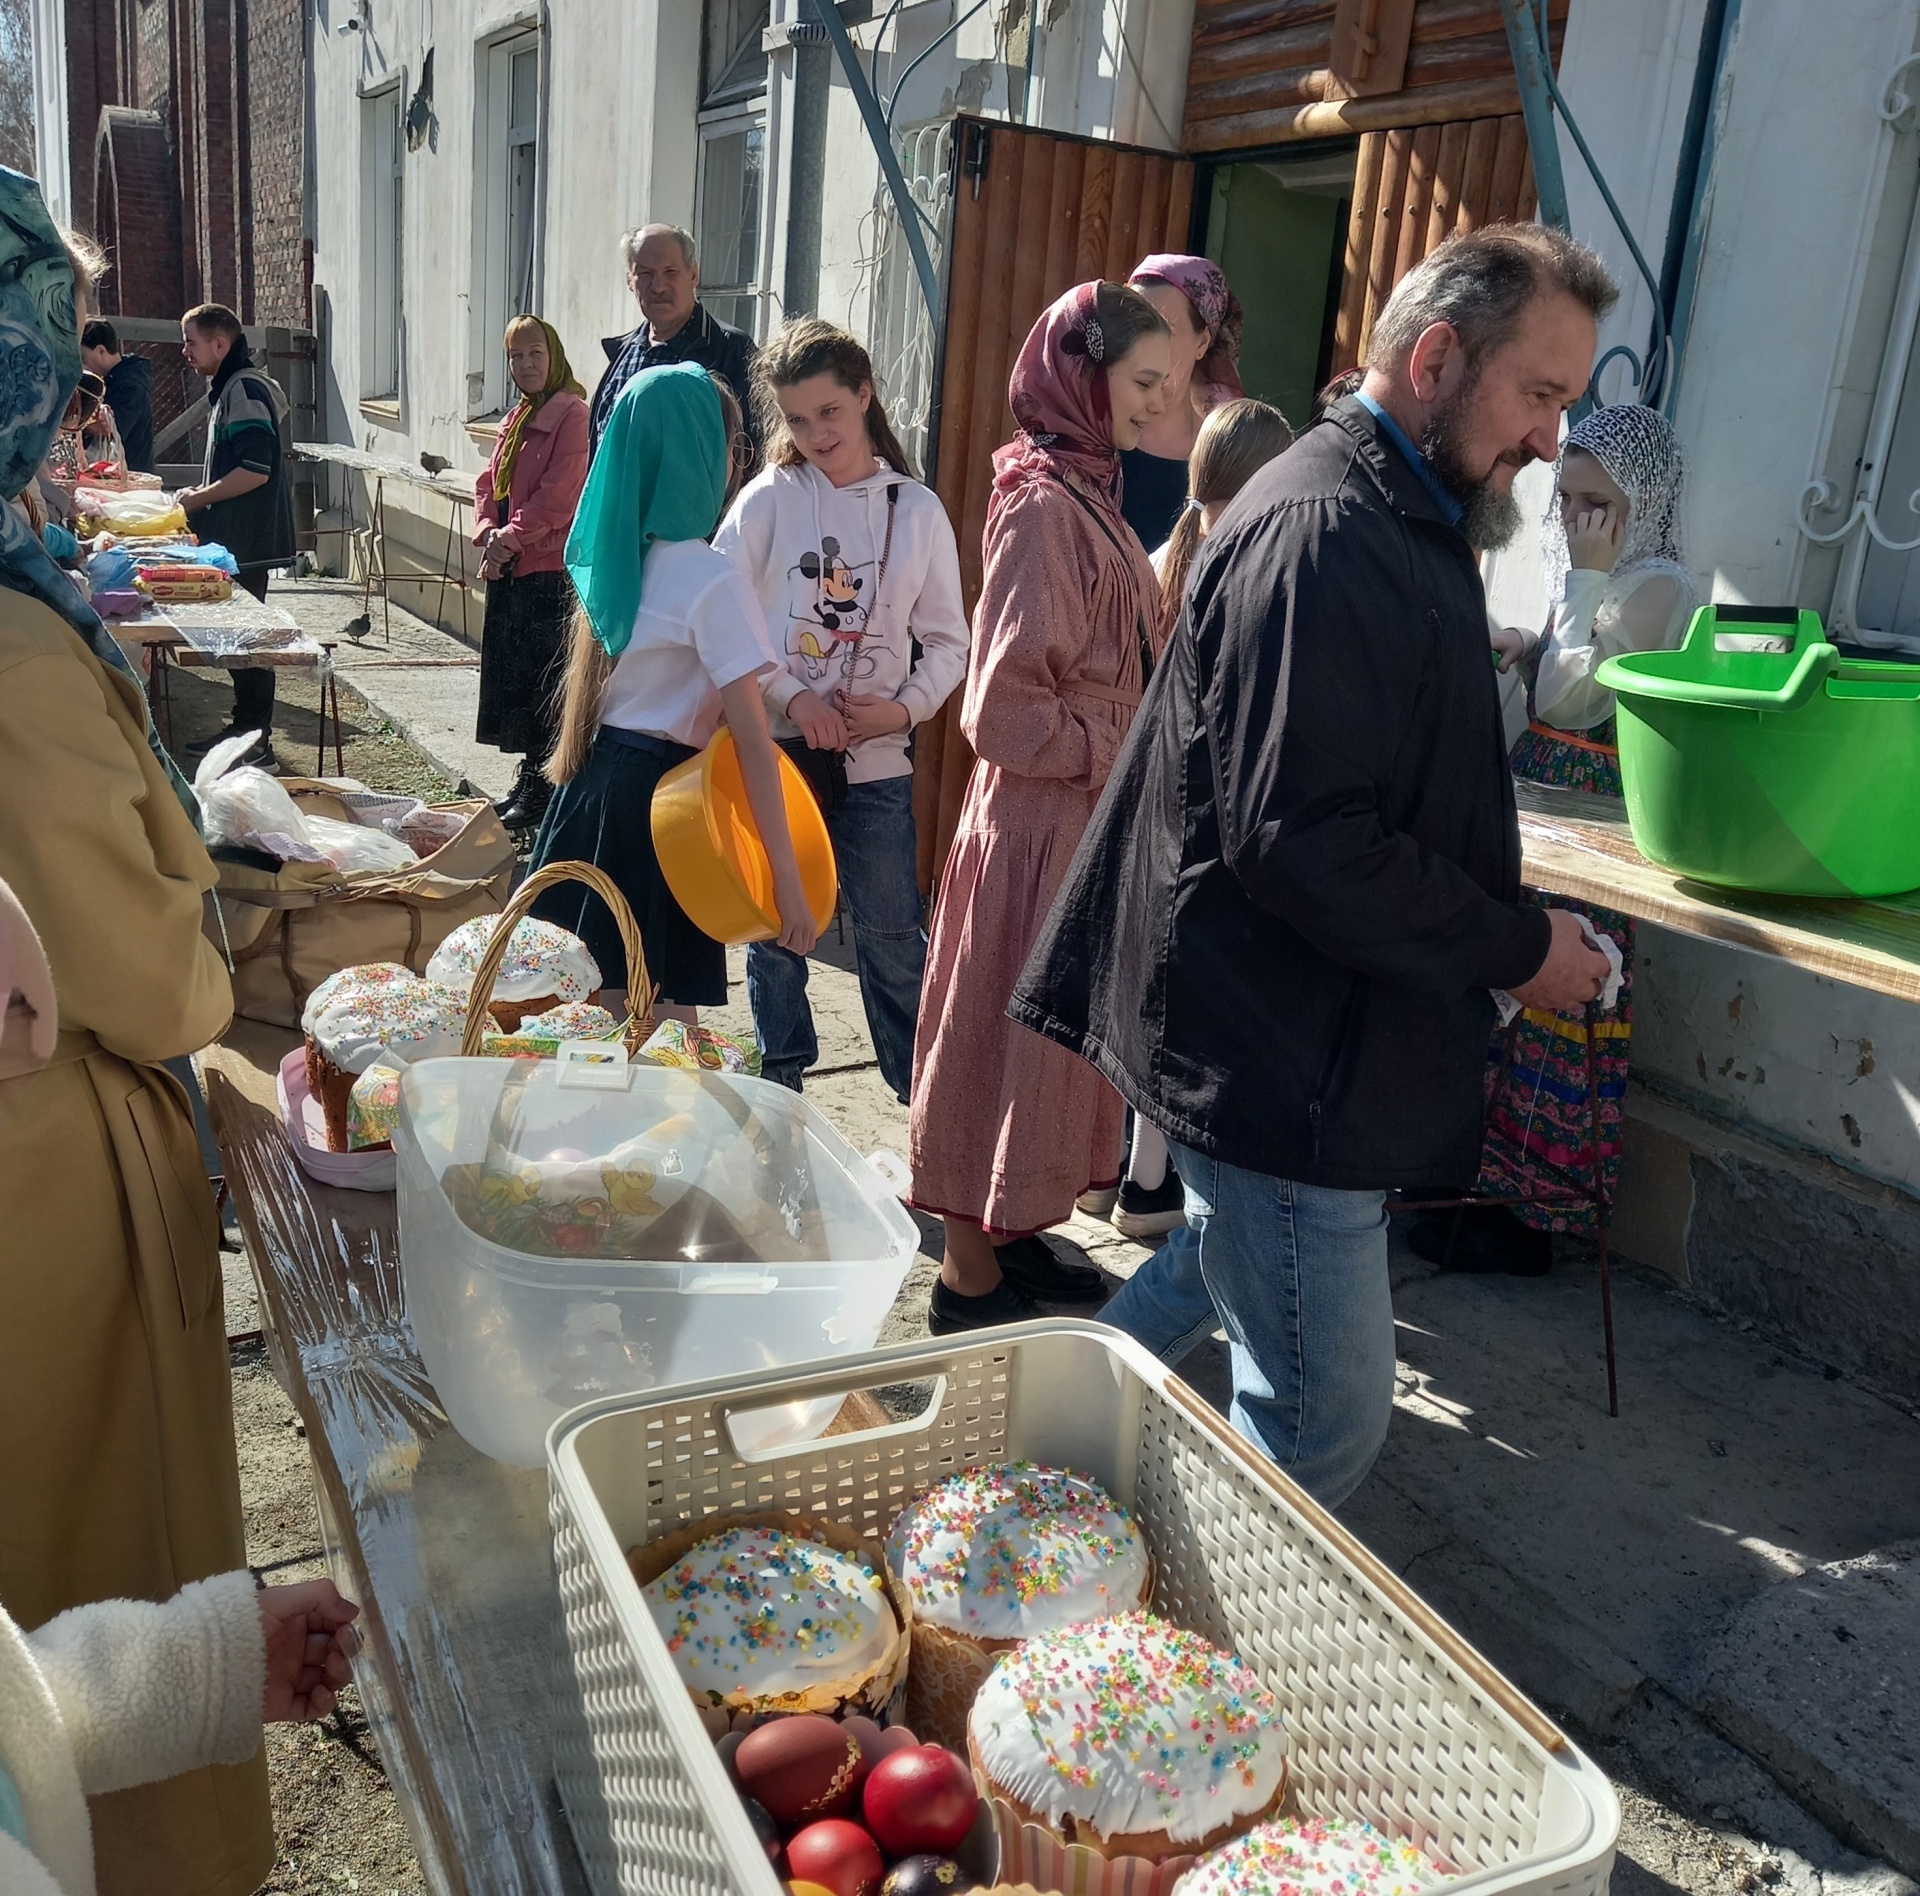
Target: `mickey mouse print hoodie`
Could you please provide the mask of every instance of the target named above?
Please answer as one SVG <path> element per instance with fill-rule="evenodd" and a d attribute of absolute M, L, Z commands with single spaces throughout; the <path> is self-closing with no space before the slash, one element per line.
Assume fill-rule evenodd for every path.
<path fill-rule="evenodd" d="M 777 739 L 798 734 L 785 709 L 800 690 L 810 690 L 831 703 L 840 695 L 889 697 L 908 708 L 911 729 L 935 714 L 964 678 L 969 644 L 955 538 L 944 509 L 930 488 L 884 465 L 869 477 L 838 489 L 811 465 L 769 467 L 743 489 L 712 542 L 753 584 L 787 669 L 763 685 Z M 908 774 L 907 730 L 866 739 L 848 751 L 849 782 L 870 782 Z"/>

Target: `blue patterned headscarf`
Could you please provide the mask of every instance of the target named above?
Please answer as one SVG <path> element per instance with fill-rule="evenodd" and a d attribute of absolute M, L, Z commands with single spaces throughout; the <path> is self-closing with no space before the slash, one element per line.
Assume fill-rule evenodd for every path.
<path fill-rule="evenodd" d="M 63 240 L 46 209 L 36 180 L 0 166 L 0 500 L 13 500 L 33 481 L 48 452 L 81 375 L 81 357 L 72 263 Z M 100 618 L 56 564 L 16 508 L 0 504 L 0 585 L 40 600 L 71 626 L 103 663 L 133 678 L 133 669 Z M 185 809 L 198 821 L 198 805 L 178 770 L 157 743 L 148 718 L 148 737 Z"/>

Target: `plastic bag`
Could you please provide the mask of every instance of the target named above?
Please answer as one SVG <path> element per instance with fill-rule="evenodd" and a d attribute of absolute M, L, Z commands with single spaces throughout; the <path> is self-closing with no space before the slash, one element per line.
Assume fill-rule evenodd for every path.
<path fill-rule="evenodd" d="M 414 850 L 405 843 L 377 829 L 306 813 L 302 818 L 308 838 L 322 858 L 330 862 L 344 874 L 368 872 L 384 873 L 409 867 L 419 860 Z"/>
<path fill-rule="evenodd" d="M 261 849 L 284 860 L 316 862 L 327 859 L 309 832 L 309 822 L 276 777 L 254 766 L 234 767 L 238 759 L 258 741 L 256 733 L 248 731 L 222 741 L 208 751 L 195 775 L 194 788 L 202 807 L 205 836 L 208 845 L 224 843 Z"/>
<path fill-rule="evenodd" d="M 160 492 L 117 492 L 79 487 L 75 495 L 76 508 L 102 521 L 107 529 L 123 537 L 150 537 L 173 533 L 187 533 L 187 517 L 170 495 Z"/>
<path fill-rule="evenodd" d="M 130 588 L 137 569 L 135 558 L 123 548 L 113 547 L 95 553 L 87 560 L 85 568 L 89 582 L 95 591 L 122 591 Z"/>
<path fill-rule="evenodd" d="M 161 562 L 176 565 L 190 565 L 216 568 L 231 577 L 238 574 L 238 562 L 227 548 L 214 542 L 191 545 L 170 542 L 163 548 L 143 549 L 136 555 L 138 563 Z"/>

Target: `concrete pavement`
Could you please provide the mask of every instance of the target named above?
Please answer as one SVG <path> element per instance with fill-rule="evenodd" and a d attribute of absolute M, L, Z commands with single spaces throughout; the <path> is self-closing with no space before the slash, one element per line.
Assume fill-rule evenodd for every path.
<path fill-rule="evenodd" d="M 1722 1872 L 1679 1864 L 1735 1864 L 1727 1888 L 1779 1883 L 1799 1896 L 1916 1896 L 1920 1857 L 1920 1767 L 1912 1724 L 1920 1596 L 1901 1544 L 1920 1539 L 1920 1418 L 1709 1313 L 1651 1274 L 1616 1272 L 1622 1416 L 1606 1416 L 1595 1263 L 1579 1245 L 1564 1245 L 1552 1276 L 1530 1281 L 1445 1277 L 1396 1248 L 1393 1267 L 1400 1364 L 1394 1423 L 1376 1471 L 1341 1511 L 1347 1522 L 1519 1683 L 1598 1748 L 1611 1771 L 1652 1788 L 1652 1801 L 1629 1796 L 1628 1877 L 1644 1888 L 1722 1886 Z M 501 794 L 513 765 L 470 740 L 476 657 L 456 640 L 395 609 L 392 639 L 342 644 L 340 672 L 449 776 Z M 823 1058 L 807 1092 L 859 1150 L 906 1151 L 906 1113 L 878 1078 L 847 941 L 831 929 L 815 955 L 811 989 Z M 940 1249 L 938 1226 L 924 1220 L 922 1251 L 884 1334 L 920 1335 Z M 358 610 L 358 594 L 334 581 L 275 590 L 306 624 L 342 627 Z M 1057 1235 L 1122 1280 L 1148 1253 L 1079 1215 Z M 1217 1340 L 1189 1359 L 1182 1372 L 1223 1409 L 1228 1396 L 1224 1347 Z M 733 998 L 714 1023 L 750 1034 L 741 952 L 733 954 Z M 1658 1841 L 1676 1806 L 1695 1827 L 1692 1857 Z"/>

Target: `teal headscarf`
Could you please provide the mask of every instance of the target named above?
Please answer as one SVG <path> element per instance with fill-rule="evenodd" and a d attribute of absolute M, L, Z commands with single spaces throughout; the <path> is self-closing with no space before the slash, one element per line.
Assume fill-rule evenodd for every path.
<path fill-rule="evenodd" d="M 71 260 L 33 179 L 0 166 L 0 499 L 11 500 L 27 489 L 43 462 L 81 374 L 81 357 Z M 114 638 L 15 509 L 0 504 L 0 585 L 41 601 L 70 625 L 103 663 L 132 677 L 136 675 Z M 148 718 L 148 738 L 182 804 L 199 825 L 198 805 L 185 781 L 157 741 Z"/>
<path fill-rule="evenodd" d="M 577 596 L 606 652 L 615 657 L 628 645 L 641 601 L 642 571 L 647 552 L 655 541 L 705 540 L 718 525 L 728 483 L 729 445 L 719 398 L 705 369 L 690 362 L 646 369 L 630 381 L 618 397 L 594 457 L 565 549 L 565 563 Z"/>

